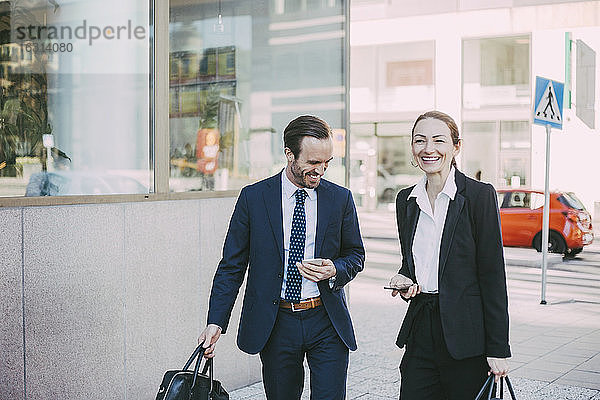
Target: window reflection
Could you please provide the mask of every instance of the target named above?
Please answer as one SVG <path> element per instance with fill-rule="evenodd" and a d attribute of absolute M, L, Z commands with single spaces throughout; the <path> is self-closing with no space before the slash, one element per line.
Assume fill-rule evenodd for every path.
<path fill-rule="evenodd" d="M 529 79 L 530 75 L 530 40 L 529 36 L 504 37 L 475 39 L 468 39 L 463 41 L 463 106 L 468 109 L 477 109 L 485 107 L 515 105 L 529 105 L 530 99 Z"/>
<path fill-rule="evenodd" d="M 419 42 L 398 43 L 370 46 L 353 46 L 351 57 L 351 92 L 352 96 L 351 109 L 352 113 L 388 112 L 395 113 L 405 111 L 425 110 L 434 108 L 435 98 L 434 82 L 435 44 L 432 40 Z"/>
<path fill-rule="evenodd" d="M 462 135 L 464 139 L 462 147 L 463 168 L 466 174 L 483 181 L 491 183 L 498 187 L 525 186 L 530 185 L 531 151 L 530 126 L 529 121 L 481 121 L 479 122 L 464 122 Z"/>
<path fill-rule="evenodd" d="M 422 171 L 411 166 L 410 161 L 412 157 L 410 142 L 411 121 L 392 123 L 356 123 L 351 126 L 352 132 L 350 172 L 350 186 L 358 206 L 368 209 L 382 208 L 393 210 L 396 196 L 401 189 L 416 183 L 422 175 Z"/>
<path fill-rule="evenodd" d="M 0 1 L 0 196 L 43 196 L 85 194 L 146 193 L 152 190 L 150 159 L 149 96 L 150 44 L 149 7 L 147 1 L 130 1 L 125 3 L 115 0 L 92 2 L 81 0 L 50 2 L 43 0 Z"/>
<path fill-rule="evenodd" d="M 344 18 L 342 2 L 329 0 L 310 2 L 311 8 L 303 1 L 274 0 L 269 2 L 239 1 L 171 0 L 169 32 L 170 58 L 170 174 L 169 185 L 171 191 L 205 191 L 237 189 L 248 183 L 277 172 L 284 167 L 282 132 L 288 122 L 300 114 L 314 114 L 326 120 L 334 130 L 334 160 L 327 171 L 326 178 L 344 184 L 345 133 L 343 129 L 345 109 L 343 64 Z"/>
<path fill-rule="evenodd" d="M 475 177 L 479 180 L 492 183 L 497 186 L 498 182 L 499 142 L 495 122 L 464 122 L 461 134 L 463 140 L 461 149 L 462 157 L 462 163 L 461 167 L 464 173 L 469 176 Z"/>

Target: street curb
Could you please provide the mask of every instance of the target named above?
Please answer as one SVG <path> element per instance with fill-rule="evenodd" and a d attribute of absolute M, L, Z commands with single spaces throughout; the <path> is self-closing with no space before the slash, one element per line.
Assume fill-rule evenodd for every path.
<path fill-rule="evenodd" d="M 505 259 L 505 266 L 516 266 L 537 267 L 541 267 L 542 262 L 541 255 L 539 259 L 526 260 L 520 259 Z M 562 256 L 557 256 L 551 257 L 549 256 L 547 260 L 547 265 L 549 266 L 562 263 Z"/>

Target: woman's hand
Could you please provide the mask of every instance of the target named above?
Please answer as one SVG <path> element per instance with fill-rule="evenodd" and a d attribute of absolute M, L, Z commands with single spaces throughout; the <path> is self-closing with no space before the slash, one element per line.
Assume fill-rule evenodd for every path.
<path fill-rule="evenodd" d="M 491 371 L 487 374 L 493 373 L 495 375 L 495 379 L 494 379 L 496 383 L 499 381 L 500 377 L 505 377 L 508 373 L 509 369 L 508 360 L 505 358 L 501 358 L 487 357 L 487 361 Z"/>
<path fill-rule="evenodd" d="M 421 292 L 419 285 L 415 284 L 411 279 L 401 274 L 397 274 L 390 279 L 389 287 L 397 287 L 399 288 L 406 285 L 411 285 L 406 291 L 402 290 L 392 290 L 391 296 L 395 297 L 399 292 L 403 298 L 407 299 L 415 296 Z"/>

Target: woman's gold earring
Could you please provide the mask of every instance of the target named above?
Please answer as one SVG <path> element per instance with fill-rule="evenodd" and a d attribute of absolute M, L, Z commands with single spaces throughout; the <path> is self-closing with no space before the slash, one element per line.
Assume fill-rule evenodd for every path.
<path fill-rule="evenodd" d="M 413 157 L 410 161 L 410 163 L 413 167 L 417 168 L 418 166 L 418 165 L 415 161 Z"/>

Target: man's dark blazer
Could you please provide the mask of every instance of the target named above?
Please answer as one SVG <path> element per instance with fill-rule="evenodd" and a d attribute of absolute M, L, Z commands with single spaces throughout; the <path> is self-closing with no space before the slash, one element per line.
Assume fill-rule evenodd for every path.
<path fill-rule="evenodd" d="M 500 223 L 496 193 L 492 185 L 475 181 L 456 169 L 455 180 L 457 190 L 454 200 L 450 200 L 441 240 L 438 277 L 439 301 L 442 329 L 449 353 L 455 360 L 482 355 L 501 358 L 510 357 L 508 338 L 509 323 L 507 305 L 507 293 Z M 414 186 L 401 190 L 396 199 L 396 214 L 402 254 L 402 265 L 399 273 L 416 281 L 412 247 L 420 210 L 414 197 L 408 198 Z M 400 348 L 406 344 L 417 309 L 417 303 L 411 301 L 397 339 L 396 343 Z"/>
<path fill-rule="evenodd" d="M 226 332 L 234 303 L 247 269 L 248 275 L 238 333 L 237 343 L 241 350 L 251 354 L 260 352 L 268 340 L 278 312 L 284 269 L 284 238 L 282 208 L 281 173 L 242 189 L 232 215 L 223 250 L 223 256 L 219 264 L 214 279 L 209 304 L 208 323 L 219 325 Z M 332 259 L 337 272 L 334 287 L 330 288 L 328 279 L 317 283 L 324 306 L 337 333 L 349 349 L 355 350 L 357 346 L 343 286 L 350 282 L 364 267 L 364 251 L 354 203 L 349 190 L 322 179 L 317 188 L 317 221 L 314 258 Z"/>

